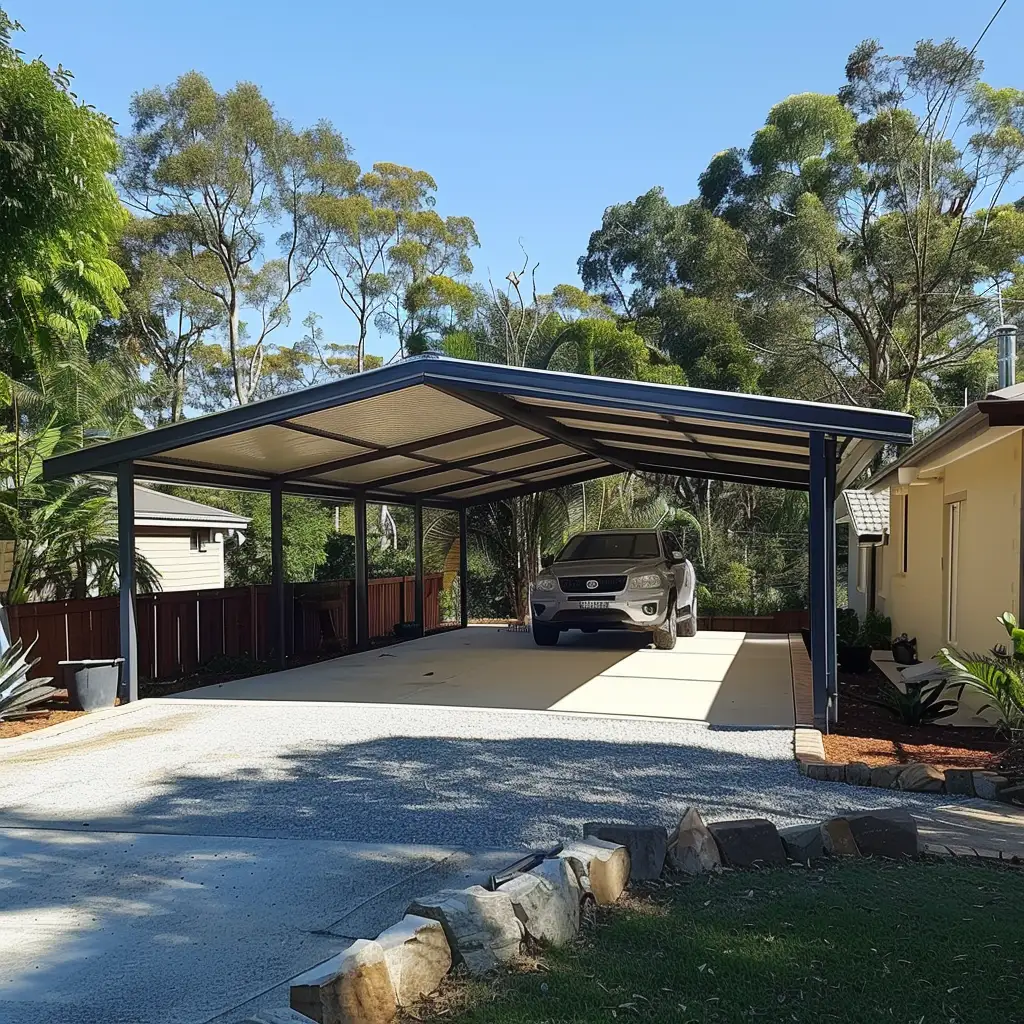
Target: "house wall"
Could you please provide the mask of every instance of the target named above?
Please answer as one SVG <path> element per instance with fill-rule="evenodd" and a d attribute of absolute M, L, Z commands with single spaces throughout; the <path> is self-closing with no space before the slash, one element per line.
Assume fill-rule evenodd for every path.
<path fill-rule="evenodd" d="M 1019 585 L 1021 566 L 1021 433 L 1017 432 L 945 466 L 941 477 L 890 488 L 890 542 L 881 550 L 878 607 L 892 619 L 894 636 L 904 632 L 918 640 L 918 656 L 925 661 L 947 644 L 946 574 L 947 504 L 961 500 L 960 548 L 958 561 L 957 646 L 968 651 L 983 651 L 1006 640 L 1005 632 L 995 619 L 1006 609 L 1020 617 Z M 976 724 L 980 698 L 968 694 L 962 704 L 962 710 L 949 724 Z M 902 571 L 903 497 L 909 494 L 909 521 L 907 535 L 907 572 Z"/>
<path fill-rule="evenodd" d="M 870 579 L 865 579 L 862 583 L 864 590 L 858 590 L 858 569 L 860 557 L 858 536 L 853 526 L 851 522 L 847 526 L 848 541 L 847 546 L 848 553 L 847 564 L 847 585 L 846 606 L 855 610 L 862 622 L 868 610 Z"/>
<path fill-rule="evenodd" d="M 138 553 L 144 555 L 161 575 L 162 589 L 168 591 L 223 588 L 225 583 L 223 542 L 208 541 L 205 545 L 205 551 L 191 550 L 190 537 L 192 531 L 186 528 L 141 527 L 136 529 L 136 549 Z"/>

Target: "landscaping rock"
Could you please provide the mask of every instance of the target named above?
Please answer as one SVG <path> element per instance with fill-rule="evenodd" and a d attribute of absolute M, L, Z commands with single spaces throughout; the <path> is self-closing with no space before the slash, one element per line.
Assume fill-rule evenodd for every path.
<path fill-rule="evenodd" d="M 671 870 L 690 875 L 696 875 L 721 870 L 721 859 L 717 843 L 705 824 L 696 808 L 690 807 L 684 813 L 668 841 L 667 864 Z"/>
<path fill-rule="evenodd" d="M 509 896 L 501 892 L 491 892 L 477 885 L 463 890 L 444 890 L 434 895 L 413 901 L 405 913 L 438 921 L 442 924 L 453 958 L 465 964 L 470 973 L 482 974 L 517 955 L 520 950 L 524 929 L 516 914 Z"/>
<path fill-rule="evenodd" d="M 336 956 L 294 979 L 290 988 L 291 1008 L 321 1024 L 386 1024 L 394 1019 L 397 1011 L 396 997 L 382 947 L 376 941 L 360 939 Z"/>
<path fill-rule="evenodd" d="M 982 799 L 997 800 L 999 791 L 1008 784 L 1008 780 L 998 773 L 989 771 L 974 771 L 973 776 L 975 795 Z"/>
<path fill-rule="evenodd" d="M 718 846 L 723 863 L 727 866 L 740 869 L 757 867 L 784 866 L 787 861 L 782 841 L 773 823 L 763 818 L 747 819 L 712 823 L 708 827 Z"/>
<path fill-rule="evenodd" d="M 591 894 L 599 905 L 613 904 L 622 893 L 630 877 L 630 856 L 626 847 L 596 838 L 571 843 L 560 852 L 559 857 L 566 860 L 575 873 L 582 890 Z"/>
<path fill-rule="evenodd" d="M 1024 784 L 1019 783 L 1003 786 L 997 790 L 997 799 L 1003 802 L 1012 804 L 1016 806 L 1024 806 Z"/>
<path fill-rule="evenodd" d="M 581 889 L 573 869 L 565 859 L 555 858 L 545 861 L 528 873 L 521 873 L 499 887 L 498 891 L 507 894 L 511 900 L 516 914 L 530 938 L 556 946 L 566 945 L 574 939 L 579 929 Z"/>
<path fill-rule="evenodd" d="M 904 765 L 887 765 L 873 768 L 872 767 L 870 785 L 874 787 L 888 789 L 895 788 L 898 780 L 904 769 Z"/>
<path fill-rule="evenodd" d="M 821 832 L 825 853 L 830 856 L 843 857 L 857 857 L 860 853 L 859 849 L 849 824 L 845 818 L 835 818 L 822 823 Z"/>
<path fill-rule="evenodd" d="M 951 768 L 944 771 L 945 782 L 945 792 L 949 794 L 975 796 L 975 791 L 973 778 L 974 772 L 970 769 Z"/>
<path fill-rule="evenodd" d="M 854 762 L 847 765 L 846 774 L 846 783 L 859 786 L 870 786 L 872 770 L 870 766 L 863 762 Z"/>
<path fill-rule="evenodd" d="M 625 846 L 629 853 L 630 861 L 630 881 L 647 881 L 659 878 L 664 867 L 667 849 L 667 832 L 663 827 L 596 823 L 586 823 L 583 827 L 584 838 L 594 837 L 608 842 Z"/>
<path fill-rule="evenodd" d="M 915 763 L 904 768 L 897 779 L 897 788 L 911 792 L 942 792 L 945 784 L 945 778 L 944 773 L 931 765 L 923 763 Z"/>
<path fill-rule="evenodd" d="M 861 855 L 900 859 L 917 857 L 919 852 L 917 824 L 912 815 L 905 811 L 898 810 L 874 813 L 868 812 L 844 816 Z"/>
<path fill-rule="evenodd" d="M 377 941 L 383 949 L 398 1005 L 403 1008 L 412 1005 L 436 989 L 452 965 L 452 954 L 442 925 L 439 921 L 407 914 L 402 920 L 379 935 Z"/>
<path fill-rule="evenodd" d="M 787 857 L 792 860 L 802 863 L 822 859 L 825 855 L 825 851 L 822 833 L 822 827 L 819 823 L 812 825 L 796 825 L 779 829 L 779 835 L 782 840 Z"/>
<path fill-rule="evenodd" d="M 846 763 L 822 762 L 820 763 L 808 763 L 806 776 L 819 781 L 840 782 L 846 782 Z"/>

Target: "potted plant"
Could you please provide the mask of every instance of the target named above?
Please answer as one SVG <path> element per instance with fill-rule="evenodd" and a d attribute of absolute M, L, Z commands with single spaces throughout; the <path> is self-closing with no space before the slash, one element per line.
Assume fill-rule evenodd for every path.
<path fill-rule="evenodd" d="M 839 665 L 844 671 L 860 674 L 870 671 L 872 647 L 862 627 L 856 610 L 851 608 L 837 610 L 836 619 L 837 647 L 837 658 Z"/>

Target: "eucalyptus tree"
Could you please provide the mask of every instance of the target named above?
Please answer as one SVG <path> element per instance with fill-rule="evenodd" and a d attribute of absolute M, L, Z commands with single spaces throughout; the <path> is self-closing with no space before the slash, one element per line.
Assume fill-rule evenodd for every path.
<path fill-rule="evenodd" d="M 255 84 L 241 83 L 220 95 L 203 75 L 191 71 L 169 86 L 136 93 L 131 103 L 132 133 L 124 142 L 125 157 L 118 178 L 126 202 L 154 222 L 149 238 L 184 282 L 213 301 L 222 315 L 230 358 L 234 401 L 244 405 L 257 394 L 269 337 L 290 320 L 289 299 L 306 284 L 322 260 L 329 230 L 315 211 L 315 200 L 352 188 L 358 174 L 344 138 L 325 121 L 299 132 L 279 116 Z M 276 244 L 268 245 L 265 235 L 275 231 Z"/>
<path fill-rule="evenodd" d="M 716 156 L 699 180 L 702 203 L 743 237 L 736 250 L 739 267 L 766 302 L 790 302 L 805 309 L 811 329 L 772 341 L 772 351 L 816 362 L 831 382 L 832 396 L 843 401 L 926 413 L 934 408 L 933 386 L 939 374 L 965 360 L 983 343 L 998 315 L 995 291 L 1018 280 L 1024 248 L 1024 214 L 1006 201 L 1006 191 L 1024 164 L 1024 91 L 992 87 L 981 80 L 982 62 L 953 40 L 920 42 L 909 56 L 887 56 L 876 41 L 861 43 L 848 59 L 845 85 L 837 95 L 801 94 L 777 103 L 747 150 L 730 150 Z"/>

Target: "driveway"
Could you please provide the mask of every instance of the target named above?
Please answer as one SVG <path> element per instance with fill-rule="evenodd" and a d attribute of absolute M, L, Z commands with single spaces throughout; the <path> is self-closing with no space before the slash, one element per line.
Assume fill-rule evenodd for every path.
<path fill-rule="evenodd" d="M 678 718 L 726 726 L 786 727 L 794 724 L 789 643 L 787 636 L 704 630 L 695 638 L 680 638 L 673 652 L 652 649 L 647 634 L 605 632 L 593 635 L 565 632 L 555 648 L 537 648 L 529 634 L 492 626 L 472 626 L 467 629 L 436 634 L 415 641 L 254 678 L 233 681 L 190 692 L 192 698 L 299 700 L 440 705 Z"/>
<path fill-rule="evenodd" d="M 201 698 L 150 700 L 3 743 L 0 752 L 0 1018 L 4 1024 L 228 1024 L 262 1003 L 284 1005 L 287 979 L 342 948 L 352 937 L 369 936 L 396 918 L 411 898 L 447 884 L 462 885 L 508 863 L 522 847 L 578 834 L 584 820 L 607 819 L 671 822 L 692 802 L 716 818 L 765 814 L 780 823 L 817 818 L 851 807 L 881 807 L 910 802 L 900 794 L 809 782 L 795 771 L 790 729 L 731 729 L 680 719 L 394 704 Z M 931 813 L 939 801 L 921 796 L 912 805 Z"/>

